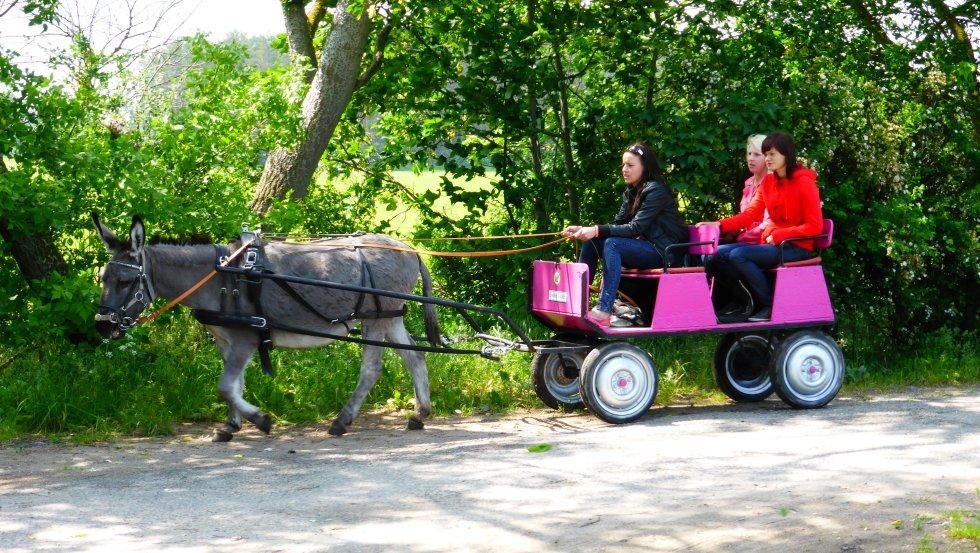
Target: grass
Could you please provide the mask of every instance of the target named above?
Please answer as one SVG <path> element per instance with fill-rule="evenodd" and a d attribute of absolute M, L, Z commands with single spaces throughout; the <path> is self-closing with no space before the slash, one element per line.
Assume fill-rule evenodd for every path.
<path fill-rule="evenodd" d="M 38 433 L 60 441 L 85 442 L 105 440 L 118 433 L 133 435 L 166 435 L 184 421 L 219 422 L 227 412 L 216 391 L 222 364 L 209 336 L 186 310 L 179 310 L 148 327 L 136 329 L 127 339 L 81 347 L 54 340 L 38 344 L 0 370 L 0 442 Z M 337 344 L 313 350 L 273 350 L 272 357 L 278 371 L 275 379 L 265 376 L 254 361 L 247 374 L 246 399 L 275 417 L 278 423 L 307 424 L 329 420 L 340 410 L 357 384 L 360 354 L 357 344 Z M 435 415 L 439 416 L 499 413 L 542 407 L 530 384 L 530 354 L 511 352 L 497 362 L 473 355 L 427 355 Z M 680 403 L 714 404 L 729 401 L 714 385 L 711 364 L 717 335 L 690 335 L 635 342 L 651 353 L 660 374 L 659 406 Z M 845 391 L 900 386 L 923 381 L 938 384 L 976 384 L 978 356 L 966 340 L 954 356 L 946 334 L 922 341 L 933 349 L 919 349 L 911 359 L 898 358 L 895 368 L 876 370 L 876 374 L 845 385 Z M 413 405 L 413 386 L 399 356 L 387 351 L 382 376 L 367 398 L 363 409 L 399 410 L 408 416 Z M 973 512 L 952 515 L 958 538 L 976 539 L 978 528 Z M 547 330 L 522 316 L 517 323 L 538 338 L 546 337 Z M 849 363 L 872 365 L 876 360 L 848 356 Z M 444 330 L 451 335 L 463 332 L 451 322 Z M 8 359 L 10 352 L 0 349 L 0 358 Z M 943 383 L 936 375 L 945 375 L 951 379 Z M 410 328 L 421 329 L 416 321 L 410 321 Z"/>
<path fill-rule="evenodd" d="M 977 520 L 975 512 L 961 509 L 954 509 L 949 511 L 945 511 L 940 518 L 939 525 L 945 527 L 946 538 L 951 542 L 945 545 L 944 551 L 962 551 L 971 550 L 976 551 L 980 546 L 980 524 Z M 917 514 L 912 521 L 911 528 L 916 532 L 923 533 L 915 548 L 916 553 L 938 553 L 936 540 L 925 528 L 925 523 L 933 523 L 936 519 L 930 515 Z M 897 530 L 904 530 L 906 526 L 903 520 L 895 520 L 890 523 Z M 969 549 L 960 549 L 964 544 Z"/>
<path fill-rule="evenodd" d="M 399 198 L 392 198 L 390 202 L 377 202 L 375 217 L 378 221 L 385 221 L 389 226 L 391 234 L 404 238 L 414 236 L 418 217 L 413 208 L 407 205 Z M 416 195 L 421 195 L 430 191 L 439 192 L 444 173 L 436 171 L 415 173 L 409 169 L 390 172 L 390 177 Z M 441 194 L 432 202 L 431 208 L 451 219 L 459 219 L 468 213 L 467 207 L 461 203 L 452 203 L 446 195 Z M 494 188 L 493 181 L 496 173 L 488 171 L 486 176 L 476 177 L 471 180 L 457 180 L 453 182 L 465 191 L 490 190 Z M 335 189 L 342 192 L 348 188 L 353 180 L 360 177 L 356 175 L 343 180 L 329 182 Z M 327 175 L 320 175 L 317 180 L 318 187 L 328 185 Z"/>
<path fill-rule="evenodd" d="M 950 539 L 958 539 L 969 540 L 973 542 L 975 546 L 980 546 L 980 521 L 978 521 L 975 512 L 958 509 L 944 513 L 949 520 L 950 524 L 947 532 Z"/>

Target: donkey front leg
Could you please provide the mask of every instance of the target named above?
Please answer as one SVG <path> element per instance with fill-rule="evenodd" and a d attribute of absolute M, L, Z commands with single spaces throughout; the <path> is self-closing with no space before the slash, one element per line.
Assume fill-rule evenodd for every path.
<path fill-rule="evenodd" d="M 226 400 L 228 407 L 228 416 L 224 425 L 214 429 L 214 433 L 212 437 L 212 442 L 227 442 L 232 440 L 234 434 L 238 432 L 241 428 L 241 413 Z M 242 396 L 244 388 L 244 370 L 241 370 L 235 384 L 236 388 L 234 394 Z"/>
<path fill-rule="evenodd" d="M 426 363 L 423 353 L 419 351 L 403 349 L 397 349 L 398 353 L 401 357 L 411 375 L 413 382 L 416 402 L 415 415 L 409 419 L 407 430 L 420 430 L 424 428 L 424 419 L 431 415 L 430 389 Z M 405 327 L 402 317 L 394 320 L 390 326 L 388 336 L 390 341 L 397 344 L 416 345 Z"/>
<path fill-rule="evenodd" d="M 336 436 L 343 435 L 358 413 L 362 403 L 379 378 L 382 368 L 382 356 L 383 350 L 380 346 L 364 345 L 362 349 L 362 363 L 357 386 L 349 401 L 334 420 L 328 430 L 329 434 Z M 364 339 L 377 341 L 382 340 L 386 333 L 387 322 L 380 320 L 362 322 L 362 335 Z"/>
<path fill-rule="evenodd" d="M 215 430 L 212 440 L 216 442 L 226 442 L 231 440 L 234 433 L 240 430 L 242 417 L 256 425 L 263 432 L 267 434 L 271 431 L 271 418 L 264 414 L 255 406 L 243 399 L 245 369 L 257 349 L 257 339 L 253 332 L 219 327 L 209 327 L 221 352 L 224 362 L 224 369 L 219 384 L 219 394 L 227 403 L 229 410 L 228 418 L 224 426 Z"/>

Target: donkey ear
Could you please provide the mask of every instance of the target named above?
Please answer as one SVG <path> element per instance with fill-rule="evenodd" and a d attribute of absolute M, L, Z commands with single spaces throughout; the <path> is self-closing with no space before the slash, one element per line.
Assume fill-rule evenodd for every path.
<path fill-rule="evenodd" d="M 93 211 L 91 214 L 95 227 L 102 240 L 108 249 L 113 252 L 117 251 L 121 248 L 121 244 L 115 234 L 102 223 L 97 213 Z"/>
<path fill-rule="evenodd" d="M 130 231 L 130 249 L 135 255 L 140 253 L 145 243 L 145 230 L 143 222 L 139 215 L 134 215 L 132 225 Z"/>

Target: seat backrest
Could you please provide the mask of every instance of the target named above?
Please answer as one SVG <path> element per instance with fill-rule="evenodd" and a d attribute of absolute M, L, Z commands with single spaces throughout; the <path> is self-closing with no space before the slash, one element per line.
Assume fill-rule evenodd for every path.
<path fill-rule="evenodd" d="M 814 247 L 820 250 L 829 248 L 832 243 L 834 226 L 834 223 L 832 219 L 823 219 L 823 229 L 822 233 L 827 237 L 814 240 Z"/>
<path fill-rule="evenodd" d="M 720 236 L 720 228 L 716 225 L 705 225 L 701 226 L 689 225 L 689 242 L 703 242 L 708 241 L 713 242 L 710 244 L 688 246 L 688 253 L 694 255 L 710 255 L 715 253 L 717 248 Z"/>

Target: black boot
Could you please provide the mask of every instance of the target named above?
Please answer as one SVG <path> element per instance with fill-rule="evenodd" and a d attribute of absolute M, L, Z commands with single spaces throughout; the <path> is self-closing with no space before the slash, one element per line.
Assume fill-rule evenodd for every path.
<path fill-rule="evenodd" d="M 772 308 L 770 305 L 760 305 L 758 310 L 748 318 L 748 322 L 760 322 L 767 321 L 771 320 Z"/>
<path fill-rule="evenodd" d="M 728 286 L 731 292 L 733 298 L 731 302 L 717 312 L 717 319 L 720 324 L 728 324 L 746 321 L 754 313 L 755 305 L 751 294 L 740 279 L 732 285 Z"/>

